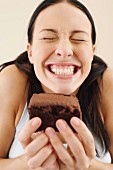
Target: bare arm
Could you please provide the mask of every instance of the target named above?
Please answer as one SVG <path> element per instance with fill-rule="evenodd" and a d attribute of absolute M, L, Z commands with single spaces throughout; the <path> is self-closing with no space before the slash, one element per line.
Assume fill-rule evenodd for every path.
<path fill-rule="evenodd" d="M 0 73 L 0 159 L 0 170 L 12 170 L 16 168 L 18 170 L 22 169 L 23 170 L 27 170 L 27 163 L 25 166 L 25 161 L 24 156 L 19 157 L 15 159 L 8 159 L 8 152 L 12 143 L 15 132 L 15 127 L 21 114 L 20 114 L 24 104 L 25 104 L 25 97 L 22 97 L 26 95 L 24 95 L 26 84 L 26 80 L 25 75 L 18 70 L 14 65 L 10 66 L 9 66 L 6 68 L 1 72 Z M 22 162 L 23 159 L 23 164 Z M 20 162 L 21 160 L 21 164 Z"/>
<path fill-rule="evenodd" d="M 113 70 L 112 70 L 108 68 L 105 72 L 103 76 L 103 80 L 101 89 L 102 95 L 102 103 L 101 108 L 102 106 L 102 111 L 104 122 L 104 124 L 108 133 L 110 140 L 111 144 L 109 149 L 110 155 L 111 153 L 112 163 L 113 163 Z M 88 169 L 91 170 L 112 170 L 113 168 L 113 164 L 108 164 L 102 163 L 95 160 L 92 161 L 92 166 Z"/>
<path fill-rule="evenodd" d="M 19 169 L 24 170 L 30 170 L 27 165 L 27 161 L 25 160 L 25 156 L 24 155 L 13 159 L 6 159 L 8 158 L 4 159 L 0 159 L 0 170 L 16 170 L 14 169 L 19 170 L 21 170 Z"/>
<path fill-rule="evenodd" d="M 110 146 L 109 150 L 111 155 L 112 161 L 113 164 L 113 70 L 109 69 L 105 72 L 105 73 L 103 81 L 103 86 L 102 101 L 103 115 L 104 119 L 104 123 L 109 136 L 111 145 Z"/>

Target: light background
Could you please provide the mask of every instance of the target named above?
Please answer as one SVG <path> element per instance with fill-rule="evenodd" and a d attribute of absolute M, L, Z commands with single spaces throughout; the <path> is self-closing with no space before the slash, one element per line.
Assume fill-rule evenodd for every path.
<path fill-rule="evenodd" d="M 27 26 L 31 15 L 38 3 L 42 1 L 43 0 L 3 0 L 5 1 L 0 0 L 0 52 L 0 64 L 7 61 L 14 59 L 22 52 L 27 49 L 26 48 L 27 39 L 26 34 Z M 81 0 L 88 8 L 92 15 L 95 21 L 97 32 L 97 45 L 96 54 L 100 56 L 102 58 L 107 62 L 109 66 L 113 68 L 113 51 L 112 53 L 113 47 L 113 1 L 111 0 Z"/>
<path fill-rule="evenodd" d="M 26 34 L 27 26 L 31 15 L 38 3 L 42 1 L 43 0 L 0 0 L 0 64 L 7 61 L 14 59 L 22 52 L 27 49 L 26 48 L 27 39 Z M 97 45 L 96 54 L 100 56 L 106 61 L 111 68 L 113 68 L 113 0 L 81 0 L 88 8 L 92 14 L 94 18 L 97 30 Z M 109 161 L 109 155 L 107 158 L 108 158 Z"/>

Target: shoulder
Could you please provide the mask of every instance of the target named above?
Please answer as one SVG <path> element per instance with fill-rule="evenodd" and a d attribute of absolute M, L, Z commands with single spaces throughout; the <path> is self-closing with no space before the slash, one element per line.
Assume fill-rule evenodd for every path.
<path fill-rule="evenodd" d="M 24 80 L 27 81 L 25 79 L 27 78 L 25 74 L 16 67 L 16 65 L 12 64 L 14 65 L 10 65 L 4 68 L 0 73 L 0 79 L 4 80 L 3 81 L 7 80 L 8 81 L 14 81 L 14 79 L 21 81 L 20 82 Z"/>
<path fill-rule="evenodd" d="M 11 66 L 8 66 L 1 71 L 0 74 L 0 88 L 1 94 L 0 92 L 1 96 L 3 94 L 5 98 L 5 101 L 7 97 L 8 98 L 10 94 L 10 98 L 13 95 L 22 94 L 22 88 L 24 88 L 27 82 L 27 76 L 14 65 L 9 65 Z"/>
<path fill-rule="evenodd" d="M 107 68 L 103 74 L 101 85 L 101 90 L 102 96 L 103 98 L 101 99 L 106 100 L 110 101 L 110 97 L 111 99 L 113 96 L 112 97 L 113 93 L 113 69 L 109 68 Z"/>
<path fill-rule="evenodd" d="M 17 109 L 19 106 L 20 101 L 22 98 L 22 97 L 24 94 L 27 83 L 27 76 L 23 73 L 14 65 L 10 65 L 3 69 L 0 73 L 0 102 L 1 100 L 0 105 L 1 110 L 0 108 L 1 111 L 2 109 L 7 112 L 7 109 L 9 109 L 9 111 L 13 112 L 13 113 L 17 111 Z"/>
<path fill-rule="evenodd" d="M 105 72 L 103 73 L 103 86 L 104 88 L 107 88 L 108 83 L 109 85 L 113 85 L 113 69 L 109 68 L 106 69 Z M 110 83 L 110 84 L 109 83 Z"/>

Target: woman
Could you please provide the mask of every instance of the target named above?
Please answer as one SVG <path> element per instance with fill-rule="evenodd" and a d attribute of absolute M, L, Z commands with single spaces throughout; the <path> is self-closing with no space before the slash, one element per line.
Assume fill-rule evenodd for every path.
<path fill-rule="evenodd" d="M 19 169 L 23 170 L 34 169 L 39 170 L 43 169 L 56 170 L 60 169 L 63 170 L 107 170 L 113 169 L 111 162 L 105 163 L 95 159 L 97 151 L 97 157 L 104 155 L 103 162 L 108 150 L 113 160 L 113 134 L 111 130 L 113 127 L 112 115 L 113 109 L 112 103 L 113 97 L 113 78 L 112 70 L 109 69 L 104 61 L 98 57 L 94 55 L 95 50 L 96 36 L 95 28 L 93 20 L 87 9 L 79 1 L 73 0 L 45 0 L 37 7 L 31 18 L 28 29 L 28 37 L 27 52 L 22 53 L 17 59 L 11 62 L 3 64 L 1 67 L 0 80 L 0 128 L 2 131 L 0 138 L 0 167 L 2 170 Z M 27 108 L 30 99 L 33 93 L 53 93 L 72 94 L 72 93 L 78 97 L 81 106 L 83 117 L 83 122 L 75 117 L 71 119 L 71 124 L 77 132 L 75 135 L 65 121 L 59 119 L 56 123 L 57 128 L 67 144 L 67 149 L 63 144 L 63 142 L 59 135 L 55 133 L 54 129 L 48 127 L 45 132 L 34 133 L 41 124 L 41 120 L 38 118 L 29 119 Z"/>

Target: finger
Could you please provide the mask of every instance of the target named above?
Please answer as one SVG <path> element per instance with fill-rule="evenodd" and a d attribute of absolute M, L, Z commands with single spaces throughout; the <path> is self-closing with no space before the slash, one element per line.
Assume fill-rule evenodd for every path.
<path fill-rule="evenodd" d="M 87 158 L 85 151 L 81 142 L 76 136 L 72 130 L 64 120 L 59 119 L 56 123 L 56 125 L 59 131 L 64 138 L 66 142 L 69 146 L 70 149 L 72 153 L 71 155 L 73 154 L 75 159 L 79 162 L 79 164 L 84 162 L 83 161 L 85 162 Z"/>
<path fill-rule="evenodd" d="M 34 132 L 31 136 L 32 141 L 33 140 L 40 134 L 44 132 L 42 131 L 38 131 L 40 132 Z"/>
<path fill-rule="evenodd" d="M 31 141 L 31 137 L 34 132 L 40 127 L 41 123 L 41 119 L 37 117 L 34 118 L 27 122 L 23 129 L 22 130 L 19 135 L 19 140 L 23 147 L 24 149 Z"/>
<path fill-rule="evenodd" d="M 56 153 L 61 161 L 65 164 L 71 167 L 72 165 L 73 167 L 73 159 L 72 158 L 66 149 L 63 145 L 63 144 L 55 132 L 53 128 L 47 128 L 45 132 L 48 136 L 53 147 L 56 152 Z"/>
<path fill-rule="evenodd" d="M 87 156 L 93 158 L 96 156 L 95 147 L 94 141 L 93 137 L 91 133 L 87 127 L 84 123 L 84 122 L 79 119 L 80 118 L 73 117 L 70 122 L 71 122 L 71 124 L 75 130 L 76 130 L 80 137 L 82 141 L 85 151 Z"/>
<path fill-rule="evenodd" d="M 28 166 L 33 169 L 38 168 L 36 167 L 41 167 L 42 163 L 43 164 L 53 151 L 53 149 L 51 145 L 52 144 L 49 144 L 47 145 L 38 152 L 35 156 L 28 160 Z"/>
<path fill-rule="evenodd" d="M 70 154 L 73 158 L 74 156 L 70 148 L 68 147 L 70 146 L 67 146 L 67 150 Z"/>
<path fill-rule="evenodd" d="M 57 161 L 57 157 L 55 153 L 53 151 L 52 153 L 48 158 L 42 165 L 42 167 L 47 169 L 48 170 L 59 170 L 59 165 Z"/>
<path fill-rule="evenodd" d="M 46 145 L 47 145 L 47 144 L 49 140 L 47 136 L 44 132 L 40 133 L 36 133 L 35 136 L 34 140 L 28 145 L 26 146 L 25 151 L 25 153 L 29 156 L 27 157 L 35 156 L 33 155 L 37 154 L 37 152 L 41 149 Z"/>

